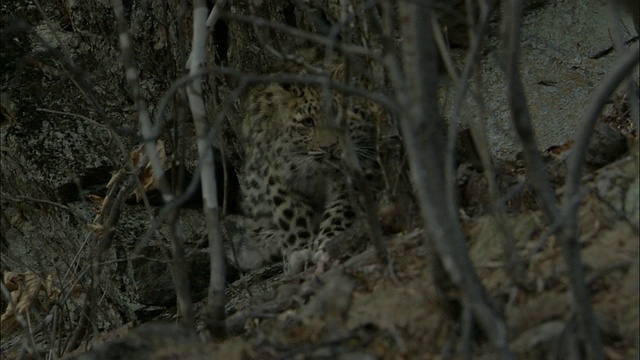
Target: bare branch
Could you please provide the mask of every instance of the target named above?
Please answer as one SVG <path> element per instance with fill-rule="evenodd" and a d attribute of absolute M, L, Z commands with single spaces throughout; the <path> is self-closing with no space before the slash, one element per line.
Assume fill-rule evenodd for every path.
<path fill-rule="evenodd" d="M 471 47 L 466 56 L 463 70 L 459 78 L 456 78 L 452 68 L 450 71 L 450 75 L 456 83 L 456 96 L 453 108 L 453 113 L 449 127 L 447 149 L 446 179 L 448 195 L 450 199 L 455 199 L 455 183 L 456 185 L 454 168 L 455 164 L 455 151 L 457 139 L 458 127 L 462 120 L 462 114 L 470 80 L 474 66 L 478 63 L 483 38 L 487 33 L 490 17 L 490 12 L 486 11 L 476 29 L 470 31 L 472 41 Z M 440 30 L 433 27 L 433 32 L 437 40 Z M 446 53 L 442 47 L 440 47 L 440 53 L 443 58 Z M 449 58 L 445 63 L 452 63 Z M 450 64 L 447 68 L 451 68 Z"/>
<path fill-rule="evenodd" d="M 569 161 L 567 173 L 564 213 L 570 212 L 575 213 L 574 209 L 579 203 L 574 201 L 574 198 L 579 195 L 579 188 L 582 171 L 591 137 L 597 121 L 604 106 L 614 92 L 627 77 L 631 76 L 633 69 L 639 62 L 639 48 L 635 47 L 634 49 L 626 54 L 600 84 L 594 94 L 585 113 L 574 144 L 571 157 Z"/>
<path fill-rule="evenodd" d="M 127 80 L 132 90 L 134 103 L 137 109 L 141 131 L 144 139 L 144 145 L 146 153 L 152 166 L 153 172 L 160 189 L 164 203 L 170 203 L 174 197 L 165 174 L 158 151 L 151 121 L 142 93 L 136 68 L 132 41 L 128 31 L 128 27 L 121 0 L 113 0 L 112 4 L 117 22 L 120 35 L 120 42 Z M 180 237 L 174 233 L 171 237 L 172 262 L 170 264 L 175 286 L 181 320 L 187 328 L 195 329 L 195 322 L 192 307 L 184 253 L 184 245 Z"/>
<path fill-rule="evenodd" d="M 513 121 L 517 134 L 522 145 L 529 175 L 536 190 L 542 201 L 543 208 L 549 220 L 555 219 L 559 214 L 557 202 L 553 189 L 547 177 L 544 165 L 540 156 L 531 121 L 531 117 L 526 100 L 524 89 L 518 66 L 519 62 L 521 7 L 520 0 L 510 0 L 505 7 L 503 16 L 504 20 L 506 66 L 507 98 Z"/>
<path fill-rule="evenodd" d="M 209 127 L 207 120 L 206 111 L 202 95 L 202 77 L 195 77 L 187 88 L 187 93 L 196 131 L 198 154 L 200 163 L 203 205 L 209 243 L 210 263 L 210 281 L 208 295 L 208 300 L 205 312 L 205 321 L 207 328 L 214 338 L 223 338 L 226 334 L 224 318 L 225 314 L 225 284 L 226 280 L 223 244 L 223 237 L 220 220 L 220 208 L 218 204 L 213 149 L 208 139 Z M 190 76 L 199 73 L 204 66 L 205 62 L 207 32 L 206 23 L 208 10 L 205 0 L 196 0 L 194 3 L 192 51 L 189 58 Z"/>
<path fill-rule="evenodd" d="M 404 39 L 403 45 L 404 55 L 405 78 L 400 78 L 400 72 L 393 62 L 391 54 L 385 54 L 389 63 L 389 69 L 396 83 L 398 101 L 405 110 L 401 113 L 401 125 L 409 157 L 413 179 L 425 227 L 429 232 L 442 261 L 451 279 L 459 288 L 463 295 L 463 303 L 471 308 L 476 318 L 492 342 L 501 352 L 504 358 L 512 359 L 513 355 L 509 349 L 504 322 L 492 308 L 469 259 L 464 237 L 457 215 L 457 205 L 441 190 L 446 187 L 445 162 L 442 155 L 446 153 L 446 126 L 438 111 L 437 88 L 437 64 L 433 59 L 438 55 L 431 26 L 430 2 L 418 4 L 412 3 L 399 3 L 400 22 Z"/>
<path fill-rule="evenodd" d="M 639 48 L 637 47 L 632 51 L 628 52 L 612 71 L 601 83 L 589 104 L 583 121 L 576 138 L 568 166 L 564 204 L 562 211 L 563 230 L 561 234 L 563 254 L 568 268 L 569 277 L 576 306 L 580 330 L 587 348 L 590 359 L 604 359 L 602 342 L 596 319 L 593 312 L 589 291 L 580 254 L 581 248 L 579 242 L 578 219 L 578 208 L 580 204 L 580 180 L 589 142 L 597 120 L 605 104 L 613 93 L 627 77 L 631 75 L 633 69 L 639 62 Z"/>
<path fill-rule="evenodd" d="M 212 29 L 213 29 L 217 21 L 221 16 L 227 1 L 228 0 L 218 0 L 210 13 L 206 23 L 207 28 Z"/>
<path fill-rule="evenodd" d="M 113 0 L 112 4 L 116 18 L 120 35 L 120 44 L 125 70 L 126 78 L 132 91 L 133 100 L 137 110 L 141 131 L 144 139 L 145 149 L 147 155 L 152 166 L 153 171 L 159 184 L 164 202 L 170 202 L 173 198 L 171 190 L 165 175 L 156 145 L 156 141 L 153 135 L 151 122 L 147 108 L 143 97 L 135 61 L 133 47 L 133 43 L 128 31 L 128 25 L 124 15 L 124 11 L 121 0 Z"/>
<path fill-rule="evenodd" d="M 558 208 L 554 193 L 546 173 L 535 139 L 523 86 L 518 67 L 519 62 L 520 42 L 521 0 L 510 0 L 504 10 L 504 25 L 507 58 L 506 71 L 508 94 L 508 100 L 516 130 L 522 144 L 529 174 L 532 179 L 533 184 L 543 203 L 543 208 L 550 222 L 558 218 L 561 214 Z M 594 317 L 588 290 L 585 283 L 584 271 L 580 256 L 580 249 L 577 243 L 577 232 L 570 231 L 566 223 L 563 228 L 562 247 L 569 274 L 569 279 L 576 303 L 583 343 L 586 347 L 588 356 L 591 360 L 603 359 L 603 348 L 599 332 Z M 577 210 L 570 214 L 565 214 L 568 220 L 577 214 Z"/>
<path fill-rule="evenodd" d="M 619 57 L 622 58 L 628 51 L 623 37 L 621 13 L 621 5 L 619 1 L 609 1 L 610 22 L 611 22 L 610 30 L 615 49 Z M 631 112 L 631 117 L 636 129 L 640 129 L 640 103 L 638 100 L 638 91 L 634 82 L 634 79 L 630 76 L 626 83 L 626 89 L 629 107 Z M 639 6 L 635 0 L 625 2 L 626 10 L 630 12 L 637 28 L 638 25 L 638 8 Z M 636 10 L 632 10 L 634 6 Z"/>

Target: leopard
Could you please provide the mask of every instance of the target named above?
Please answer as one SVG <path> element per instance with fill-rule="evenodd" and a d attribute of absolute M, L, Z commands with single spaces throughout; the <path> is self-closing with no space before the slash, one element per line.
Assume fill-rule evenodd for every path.
<path fill-rule="evenodd" d="M 317 84 L 279 83 L 275 82 L 257 86 L 251 90 L 244 105 L 245 112 L 240 129 L 244 152 L 244 161 L 238 174 L 241 197 L 242 221 L 233 223 L 237 234 L 229 256 L 237 268 L 244 270 L 254 270 L 266 264 L 284 260 L 287 272 L 299 272 L 309 264 L 329 261 L 325 249 L 328 242 L 351 227 L 361 211 L 354 202 L 353 190 L 345 173 L 345 133 L 357 156 L 358 165 L 367 170 L 369 178 L 376 167 L 376 142 L 378 125 L 385 119 L 384 109 L 376 102 L 363 98 L 335 93 Z M 336 78 L 343 68 L 339 65 L 332 69 L 332 78 Z"/>

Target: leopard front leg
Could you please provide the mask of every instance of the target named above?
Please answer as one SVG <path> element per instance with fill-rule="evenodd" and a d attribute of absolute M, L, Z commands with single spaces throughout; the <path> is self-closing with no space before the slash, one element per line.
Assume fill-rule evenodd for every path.
<path fill-rule="evenodd" d="M 330 260 L 328 254 L 325 250 L 325 245 L 337 235 L 348 229 L 354 222 L 356 215 L 346 195 L 340 195 L 335 197 L 325 205 L 321 220 L 315 229 L 313 241 L 306 246 L 293 246 L 289 248 L 294 251 L 288 252 L 287 264 L 289 273 L 296 273 L 302 271 L 309 263 L 315 263 L 321 267 Z M 311 220 L 310 209 L 306 203 L 299 203 L 294 207 L 290 202 L 287 206 L 283 206 L 282 209 L 296 209 L 295 213 L 300 213 L 302 209 L 309 214 L 306 219 Z M 280 211 L 276 211 L 276 215 L 283 213 Z M 293 240 L 294 237 L 289 237 Z"/>
<path fill-rule="evenodd" d="M 314 240 L 314 248 L 320 251 L 324 251 L 325 246 L 328 241 L 337 235 L 343 232 L 352 225 L 356 216 L 355 212 L 353 208 L 345 195 L 342 195 L 333 201 L 327 204 L 324 211 L 322 220 L 320 224 L 318 234 Z"/>

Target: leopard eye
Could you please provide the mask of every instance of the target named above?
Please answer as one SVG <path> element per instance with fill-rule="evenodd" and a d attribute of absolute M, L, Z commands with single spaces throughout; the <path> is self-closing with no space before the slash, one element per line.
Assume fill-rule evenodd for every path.
<path fill-rule="evenodd" d="M 315 126 L 315 122 L 313 118 L 309 117 L 308 117 L 301 119 L 300 123 L 306 127 L 311 127 Z"/>

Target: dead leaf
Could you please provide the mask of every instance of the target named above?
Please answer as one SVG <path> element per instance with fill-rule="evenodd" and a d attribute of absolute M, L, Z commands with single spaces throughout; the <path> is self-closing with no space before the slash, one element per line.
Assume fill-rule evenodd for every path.
<path fill-rule="evenodd" d="M 39 276 L 33 272 L 20 273 L 6 272 L 4 278 L 5 284 L 11 284 L 11 300 L 5 311 L 0 318 L 2 334 L 6 334 L 16 329 L 18 324 L 17 317 L 18 314 L 23 315 L 33 306 L 42 306 L 38 298 L 39 293 L 42 286 L 42 282 Z"/>
<path fill-rule="evenodd" d="M 101 209 L 104 201 L 104 197 L 102 197 L 92 194 L 88 194 L 84 196 L 91 201 L 96 204 L 97 204 Z"/>
<path fill-rule="evenodd" d="M 156 189 L 158 189 L 158 187 L 151 163 L 147 162 L 140 177 L 140 180 L 143 186 L 145 192 Z M 144 149 L 144 145 L 140 145 L 130 153 L 130 157 L 135 167 L 139 165 L 145 155 Z M 164 142 L 159 140 L 156 147 L 162 166 L 164 167 L 166 163 L 166 154 Z M 136 201 L 139 202 L 142 200 L 142 191 L 137 187 L 134 191 L 136 197 Z"/>

